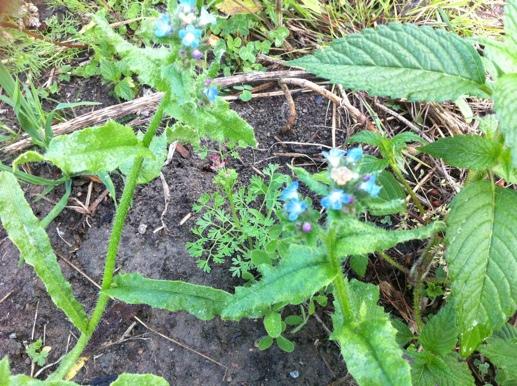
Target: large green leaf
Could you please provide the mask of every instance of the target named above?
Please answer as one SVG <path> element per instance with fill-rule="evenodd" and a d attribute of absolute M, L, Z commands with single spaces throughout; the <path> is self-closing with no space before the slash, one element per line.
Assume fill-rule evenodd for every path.
<path fill-rule="evenodd" d="M 103 291 L 108 295 L 124 302 L 131 304 L 146 304 L 156 308 L 165 309 L 169 311 L 184 311 L 193 315 L 202 320 L 208 320 L 221 313 L 226 304 L 230 301 L 232 295 L 224 291 L 210 287 L 188 283 L 182 281 L 160 280 L 146 278 L 136 273 L 125 274 L 117 275 L 110 289 Z"/>
<path fill-rule="evenodd" d="M 379 288 L 373 285 L 353 280 L 348 285 L 352 297 L 351 302 L 353 318 L 345 320 L 336 301 L 336 313 L 333 317 L 334 331 L 331 338 L 338 341 L 348 370 L 361 386 L 388 385 L 398 386 L 411 385 L 410 369 L 409 364 L 402 358 L 402 351 L 396 340 L 397 331 L 392 325 L 387 314 L 377 305 L 379 298 Z"/>
<path fill-rule="evenodd" d="M 517 102 L 517 74 L 509 74 L 500 77 L 496 83 L 494 93 L 494 101 L 496 113 L 500 120 L 500 126 L 505 138 L 505 144 L 511 149 L 512 155 L 513 165 L 517 167 L 517 114 L 516 110 Z"/>
<path fill-rule="evenodd" d="M 189 102 L 181 105 L 173 99 L 170 104 L 166 107 L 166 113 L 178 120 L 196 129 L 199 133 L 199 137 L 207 137 L 213 140 L 241 146 L 255 146 L 256 144 L 253 128 L 234 111 L 230 108 L 229 104 L 222 99 L 218 98 L 215 102 L 200 108 L 195 102 Z"/>
<path fill-rule="evenodd" d="M 507 189 L 502 189 L 487 181 L 480 181 L 466 186 L 453 200 L 448 218 L 447 237 L 448 246 L 446 255 L 451 279 L 452 294 L 456 307 L 463 356 L 471 353 L 483 339 L 502 326 L 509 317 L 514 314 L 517 308 L 517 236 L 515 232 L 517 228 L 517 192 Z"/>
<path fill-rule="evenodd" d="M 512 42 L 514 51 L 517 49 L 517 0 L 506 0 L 505 11 L 504 25 L 506 36 L 507 41 Z"/>
<path fill-rule="evenodd" d="M 409 230 L 401 230 L 391 231 L 366 223 L 360 221 L 352 217 L 343 220 L 339 225 L 337 233 L 340 238 L 337 242 L 337 250 L 340 256 L 346 256 L 373 253 L 391 248 L 400 243 L 416 239 L 425 239 L 444 229 L 444 224 L 440 222 L 435 222 L 429 225 Z"/>
<path fill-rule="evenodd" d="M 445 356 L 446 354 L 450 353 L 455 349 L 458 338 L 458 332 L 455 311 L 452 303 L 449 303 L 444 307 L 426 323 L 419 337 L 419 342 L 421 343 L 425 350 L 433 353 L 437 355 Z"/>
<path fill-rule="evenodd" d="M 139 174 L 137 181 L 138 184 L 145 184 L 157 178 L 160 174 L 167 157 L 167 137 L 166 133 L 161 133 L 163 134 L 153 137 L 149 147 L 154 157 L 144 159 Z M 120 169 L 123 174 L 129 175 L 133 165 L 134 159 L 130 159 L 125 161 L 120 165 Z M 137 136 L 140 140 L 143 139 L 143 135 L 140 131 Z"/>
<path fill-rule="evenodd" d="M 485 75 L 480 56 L 470 44 L 456 35 L 442 30 L 406 24 L 391 24 L 371 29 L 367 29 L 335 41 L 328 47 L 309 55 L 290 62 L 294 66 L 301 67 L 317 75 L 355 90 L 363 90 L 375 95 L 414 100 L 439 101 L 454 100 L 463 95 L 486 96 L 484 91 Z"/>
<path fill-rule="evenodd" d="M 472 169 L 477 170 L 482 170 L 490 168 L 496 165 L 499 156 L 503 149 L 501 144 L 485 137 L 470 135 L 461 135 L 459 136 L 443 138 L 418 149 L 421 151 L 429 154 L 435 157 L 441 158 L 448 164 L 455 167 Z"/>
<path fill-rule="evenodd" d="M 105 42 L 111 45 L 115 50 L 129 70 L 137 74 L 140 82 L 148 85 L 160 91 L 166 91 L 168 85 L 161 79 L 161 69 L 167 64 L 170 54 L 170 50 L 165 47 L 155 48 L 140 48 L 128 42 L 112 29 L 105 17 L 103 11 L 92 17 L 95 23 L 102 31 Z"/>
<path fill-rule="evenodd" d="M 26 375 L 14 375 L 9 378 L 9 383 L 5 385 L 12 386 L 78 386 L 78 384 L 74 382 L 69 381 L 57 380 L 54 381 L 50 380 L 44 380 L 44 381 L 32 378 Z M 0 383 L 2 386 L 4 385 Z"/>
<path fill-rule="evenodd" d="M 33 267 L 36 273 L 46 287 L 48 293 L 53 301 L 67 316 L 75 327 L 84 332 L 87 326 L 87 316 L 82 306 L 75 298 L 70 285 L 63 275 L 47 235 L 40 222 L 34 215 L 14 175 L 7 172 L 0 172 L 0 219 L 10 239 L 20 251 L 20 256 L 27 263 Z"/>
<path fill-rule="evenodd" d="M 170 384 L 163 378 L 155 375 L 149 374 L 129 374 L 125 373 L 118 376 L 116 380 L 109 385 L 114 386 L 167 386 Z"/>
<path fill-rule="evenodd" d="M 460 360 L 459 356 L 455 353 L 451 353 L 444 356 L 436 355 L 427 351 L 409 353 L 413 360 L 411 373 L 413 386 L 475 386 L 475 381 L 466 362 Z"/>
<path fill-rule="evenodd" d="M 114 121 L 110 121 L 101 126 L 88 128 L 67 135 L 57 136 L 51 140 L 47 151 L 44 155 L 45 159 L 53 163 L 67 174 L 88 173 L 96 174 L 102 172 L 109 172 L 119 167 L 122 163 L 139 155 L 153 156 L 151 152 L 140 144 L 132 128 L 120 124 Z"/>
<path fill-rule="evenodd" d="M 294 304 L 300 303 L 331 282 L 334 278 L 336 273 L 323 251 L 305 246 L 299 245 L 291 245 L 287 254 L 277 266 L 273 267 L 262 265 L 261 269 L 263 276 L 261 280 L 248 287 L 237 287 L 234 296 L 222 313 L 222 317 L 226 319 L 240 319 L 247 316 L 260 315 L 267 307 L 276 303 L 287 302 Z"/>
<path fill-rule="evenodd" d="M 479 351 L 489 359 L 498 369 L 498 370 L 503 372 L 506 379 L 510 379 L 517 382 L 517 328 L 507 323 L 502 329 L 487 339 L 486 343 L 480 347 Z"/>

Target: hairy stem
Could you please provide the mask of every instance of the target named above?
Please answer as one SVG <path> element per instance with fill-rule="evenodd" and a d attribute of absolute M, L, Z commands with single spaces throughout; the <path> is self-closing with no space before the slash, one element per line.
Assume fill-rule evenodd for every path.
<path fill-rule="evenodd" d="M 381 258 L 395 268 L 407 275 L 408 273 L 409 275 L 409 270 L 405 267 L 400 264 L 383 251 L 379 251 L 378 254 Z"/>
<path fill-rule="evenodd" d="M 337 274 L 333 282 L 335 289 L 335 293 L 336 299 L 342 311 L 344 318 L 352 318 L 353 314 L 350 297 L 351 297 L 348 285 L 344 277 L 340 261 L 336 249 L 336 230 L 330 225 L 330 229 L 326 241 L 327 252 L 330 262 L 337 273 Z"/>
<path fill-rule="evenodd" d="M 426 211 L 420 200 L 415 193 L 409 184 L 406 180 L 396 162 L 391 162 L 390 160 L 390 165 L 395 175 L 399 181 L 404 187 L 406 191 L 410 196 L 413 202 L 417 208 L 421 216 L 425 215 Z"/>
<path fill-rule="evenodd" d="M 99 294 L 97 302 L 90 319 L 86 331 L 82 333 L 75 346 L 63 359 L 56 371 L 48 378 L 52 380 L 59 380 L 64 378 L 77 361 L 84 350 L 100 321 L 110 298 L 103 291 L 109 289 L 111 285 L 122 233 L 124 225 L 132 200 L 137 185 L 137 181 L 143 161 L 143 156 L 137 156 L 134 161 L 132 168 L 127 178 L 118 207 L 116 211 L 107 251 L 102 282 L 102 289 Z M 158 128 L 162 119 L 165 105 L 168 99 L 166 94 L 155 113 L 151 121 L 143 140 L 143 146 L 148 147 Z"/>

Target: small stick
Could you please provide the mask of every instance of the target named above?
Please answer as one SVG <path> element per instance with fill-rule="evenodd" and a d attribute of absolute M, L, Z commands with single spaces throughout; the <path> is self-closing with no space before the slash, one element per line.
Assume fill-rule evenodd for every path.
<path fill-rule="evenodd" d="M 289 108 L 289 112 L 286 124 L 281 130 L 281 133 L 286 133 L 291 131 L 295 125 L 297 120 L 297 114 L 295 104 L 292 96 L 286 83 L 281 80 L 280 79 L 279 84 L 286 98 Z"/>

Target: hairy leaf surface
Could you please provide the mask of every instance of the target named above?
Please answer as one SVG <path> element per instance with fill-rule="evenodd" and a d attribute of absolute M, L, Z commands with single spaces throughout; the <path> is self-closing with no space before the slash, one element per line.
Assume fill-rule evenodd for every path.
<path fill-rule="evenodd" d="M 440 222 L 436 222 L 429 225 L 409 230 L 401 230 L 391 231 L 366 223 L 360 221 L 351 217 L 339 223 L 339 228 L 337 233 L 340 238 L 337 243 L 337 249 L 340 256 L 347 256 L 372 253 L 390 248 L 400 243 L 416 239 L 425 239 L 444 229 L 444 224 Z"/>
<path fill-rule="evenodd" d="M 482 89 L 485 83 L 485 75 L 480 56 L 470 44 L 456 35 L 442 30 L 406 24 L 390 24 L 372 29 L 367 29 L 335 41 L 329 46 L 315 53 L 290 62 L 294 66 L 301 67 L 317 75 L 355 90 L 363 90 L 373 95 L 419 100 L 434 101 L 454 100 L 463 95 L 487 96 Z"/>
<path fill-rule="evenodd" d="M 459 136 L 442 138 L 419 149 L 421 151 L 429 154 L 435 157 L 441 158 L 449 165 L 460 168 L 466 168 L 476 170 L 482 170 L 490 168 L 497 164 L 497 160 L 503 149 L 501 144 L 488 138 L 474 135 L 461 135 Z"/>
<path fill-rule="evenodd" d="M 517 328 L 507 323 L 502 329 L 487 339 L 486 344 L 482 345 L 479 351 L 484 355 L 501 371 L 505 372 L 505 377 L 517 381 Z"/>
<path fill-rule="evenodd" d="M 459 356 L 455 353 L 451 353 L 444 356 L 436 355 L 430 352 L 425 351 L 419 352 L 409 353 L 413 360 L 411 373 L 413 385 L 424 386 L 475 386 L 475 381 L 466 362 L 460 360 Z"/>
<path fill-rule="evenodd" d="M 52 139 L 44 156 L 49 161 L 53 163 L 68 174 L 75 174 L 88 172 L 94 174 L 111 171 L 117 168 L 125 161 L 138 155 L 153 157 L 152 153 L 140 144 L 132 128 L 120 124 L 114 121 L 110 121 L 101 126 L 88 128 L 66 135 L 58 136 Z"/>
<path fill-rule="evenodd" d="M 455 311 L 452 303 L 448 303 L 445 307 L 442 307 L 438 313 L 430 318 L 430 319 L 425 325 L 418 339 L 424 348 L 424 349 L 437 355 L 443 356 L 451 352 L 455 349 L 458 338 L 458 332 Z"/>
<path fill-rule="evenodd" d="M 87 316 L 82 306 L 75 298 L 70 285 L 63 275 L 45 230 L 41 227 L 40 222 L 34 215 L 31 208 L 25 198 L 22 190 L 13 174 L 6 172 L 0 172 L 0 217 L 2 224 L 10 239 L 16 246 L 25 262 L 33 267 L 36 273 L 45 286 L 52 300 L 67 316 L 75 327 L 82 331 L 86 331 L 87 321 Z"/>
<path fill-rule="evenodd" d="M 447 238 L 448 247 L 446 257 L 451 278 L 452 294 L 456 307 L 463 355 L 467 355 L 475 349 L 482 339 L 501 327 L 509 317 L 515 313 L 517 306 L 517 222 L 517 192 L 500 188 L 487 181 L 480 181 L 466 186 L 455 198 L 452 204 L 448 219 Z"/>
<path fill-rule="evenodd" d="M 510 74 L 500 77 L 496 83 L 494 93 L 494 101 L 496 113 L 500 120 L 500 126 L 505 138 L 505 144 L 511 149 L 513 165 L 517 167 L 517 112 L 516 108 L 517 104 L 517 74 Z"/>
<path fill-rule="evenodd" d="M 235 295 L 222 313 L 223 318 L 237 320 L 250 315 L 260 315 L 267 307 L 276 303 L 287 302 L 294 304 L 300 303 L 328 284 L 334 279 L 336 272 L 328 261 L 324 253 L 320 250 L 300 245 L 291 245 L 287 254 L 276 267 L 260 266 L 263 275 L 260 281 L 248 287 L 236 287 Z"/>
<path fill-rule="evenodd" d="M 182 281 L 160 280 L 146 278 L 136 273 L 116 275 L 112 287 L 104 292 L 108 295 L 130 304 L 146 304 L 156 308 L 165 309 L 169 311 L 184 311 L 193 315 L 202 320 L 210 320 L 215 316 L 220 314 L 224 307 L 231 300 L 232 295 L 224 291 L 210 287 L 188 283 Z"/>
<path fill-rule="evenodd" d="M 396 340 L 397 331 L 392 325 L 388 316 L 381 307 L 377 305 L 379 298 L 379 288 L 373 285 L 353 280 L 348 284 L 352 294 L 351 304 L 354 318 L 345 321 L 339 306 L 336 301 L 336 312 L 333 318 L 334 331 L 331 338 L 338 341 L 348 370 L 361 386 L 387 385 L 400 386 L 411 385 L 410 366 L 402 357 L 402 351 Z"/>

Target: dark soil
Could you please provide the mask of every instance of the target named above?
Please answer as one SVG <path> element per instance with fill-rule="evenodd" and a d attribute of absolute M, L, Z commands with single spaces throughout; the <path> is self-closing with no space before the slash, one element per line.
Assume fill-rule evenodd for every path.
<path fill-rule="evenodd" d="M 215 320 L 204 322 L 184 313 L 174 313 L 112 302 L 99 330 L 86 352 L 89 359 L 78 374 L 76 380 L 96 384 L 122 372 L 147 372 L 164 376 L 172 385 L 283 385 L 294 384 L 307 385 L 352 384 L 336 346 L 330 342 L 322 324 L 313 318 L 304 329 L 289 338 L 296 342 L 296 350 L 288 355 L 275 347 L 261 353 L 253 344 L 265 333 L 261 320 L 245 320 L 238 323 Z M 160 179 L 138 189 L 123 235 L 117 266 L 120 271 L 131 272 L 135 271 L 152 278 L 175 279 L 210 285 L 230 291 L 240 282 L 232 279 L 227 267 L 216 266 L 210 275 L 200 271 L 185 250 L 185 243 L 194 240 L 190 230 L 195 220 L 194 216 L 180 226 L 181 220 L 190 213 L 192 205 L 201 193 L 213 190 L 212 179 L 214 174 L 208 167 L 208 162 L 192 154 L 184 159 L 177 151 L 170 165 L 162 171 L 171 191 L 170 206 L 163 219 L 168 229 L 154 232 L 161 225 L 160 216 L 164 208 L 163 188 Z M 13 372 L 30 374 L 32 366 L 23 346 L 40 337 L 52 349 L 47 363 L 54 362 L 76 343 L 77 333 L 63 315 L 56 309 L 30 266 L 18 266 L 18 252 L 0 230 L 0 285 L 0 357 L 9 356 Z M 240 161 L 230 162 L 243 176 L 255 174 L 252 166 L 261 170 L 269 161 L 285 165 L 293 160 L 285 153 L 305 153 L 298 160 L 303 163 L 319 157 L 321 147 L 277 143 L 276 135 L 284 141 L 329 144 L 331 136 L 326 102 L 314 95 L 299 95 L 295 100 L 299 116 L 297 126 L 291 133 L 279 137 L 279 130 L 285 125 L 287 109 L 283 98 L 271 98 L 233 106 L 255 128 L 259 146 L 257 150 L 244 150 Z M 115 208 L 111 200 L 107 197 L 92 215 L 86 216 L 68 208 L 48 227 L 49 235 L 58 254 L 67 259 L 97 283 L 101 280 L 104 257 Z M 90 312 L 95 302 L 97 290 L 84 276 L 60 259 L 65 276 L 71 281 L 76 295 Z M 27 198 L 33 201 L 36 215 L 43 216 L 50 208 L 48 200 L 58 201 L 60 192 L 54 192 L 36 202 L 38 190 L 33 187 L 27 189 Z M 134 320 L 135 315 L 151 328 L 217 361 L 219 365 L 152 332 Z M 81 179 L 74 183 L 73 197 L 80 201 L 85 201 L 89 180 Z M 91 203 L 104 191 L 102 185 L 93 183 Z M 329 322 L 323 310 L 318 310 L 322 320 Z M 338 131 L 338 144 L 342 142 L 345 133 Z M 79 205 L 72 198 L 68 205 Z"/>

